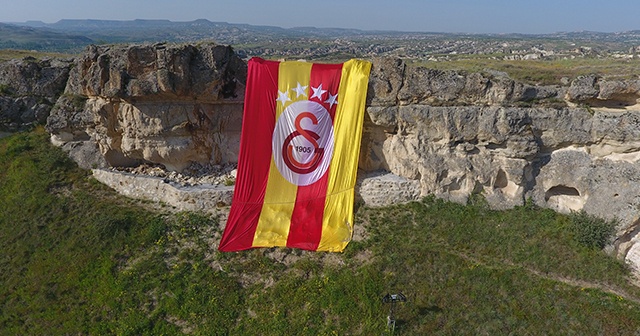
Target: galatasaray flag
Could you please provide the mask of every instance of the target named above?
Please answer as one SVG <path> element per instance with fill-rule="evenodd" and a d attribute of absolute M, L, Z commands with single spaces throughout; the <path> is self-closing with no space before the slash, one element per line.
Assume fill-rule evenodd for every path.
<path fill-rule="evenodd" d="M 229 217 L 219 247 L 219 251 L 235 251 L 258 247 L 282 246 L 319 251 L 342 251 L 351 239 L 353 230 L 353 202 L 368 80 L 371 63 L 359 60 L 351 60 L 341 64 L 317 64 L 295 61 L 279 62 L 253 58 L 249 61 L 237 179 Z"/>

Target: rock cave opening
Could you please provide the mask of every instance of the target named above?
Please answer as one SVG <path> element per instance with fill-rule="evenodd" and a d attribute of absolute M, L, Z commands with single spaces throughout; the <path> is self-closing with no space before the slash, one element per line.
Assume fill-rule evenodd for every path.
<path fill-rule="evenodd" d="M 509 182 L 505 172 L 501 169 L 499 169 L 494 183 L 494 188 L 497 189 L 502 189 L 507 187 Z"/>
<path fill-rule="evenodd" d="M 629 93 L 627 94 L 617 94 L 607 98 L 608 99 L 592 99 L 588 100 L 588 105 L 592 107 L 599 108 L 624 109 L 631 106 L 637 105 L 640 98 L 637 94 L 633 93 Z"/>
<path fill-rule="evenodd" d="M 578 196 L 579 198 L 580 194 L 579 192 L 576 188 L 570 187 L 563 185 L 557 185 L 547 190 L 545 194 L 545 201 L 548 201 L 547 202 L 554 197 L 559 196 L 568 196 L 572 197 Z"/>
<path fill-rule="evenodd" d="M 548 189 L 545 194 L 545 201 L 549 207 L 563 213 L 568 213 L 572 211 L 577 211 L 582 210 L 587 199 L 581 195 L 578 189 L 564 185 L 557 185 Z"/>

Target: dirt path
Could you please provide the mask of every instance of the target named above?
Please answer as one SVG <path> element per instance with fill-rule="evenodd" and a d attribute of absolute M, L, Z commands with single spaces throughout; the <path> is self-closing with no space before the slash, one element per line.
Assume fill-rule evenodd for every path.
<path fill-rule="evenodd" d="M 508 260 L 494 260 L 493 265 L 469 255 L 461 252 L 449 250 L 450 253 L 464 259 L 488 268 L 501 269 L 506 267 L 513 268 L 519 268 L 525 270 L 533 275 L 546 280 L 560 282 L 573 287 L 578 287 L 582 289 L 596 289 L 625 299 L 635 303 L 640 304 L 640 298 L 630 294 L 623 290 L 610 285 L 596 282 L 592 282 L 570 278 L 557 274 L 539 271 L 530 267 L 514 263 Z M 505 267 L 497 267 L 496 264 L 501 265 Z"/>

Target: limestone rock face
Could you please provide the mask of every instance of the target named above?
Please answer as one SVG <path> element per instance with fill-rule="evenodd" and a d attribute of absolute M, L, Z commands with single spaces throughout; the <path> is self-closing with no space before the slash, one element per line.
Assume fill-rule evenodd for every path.
<path fill-rule="evenodd" d="M 86 168 L 135 165 L 144 162 L 161 164 L 172 170 L 181 170 L 192 163 L 223 163 L 236 161 L 241 127 L 242 105 L 246 75 L 246 64 L 234 54 L 231 48 L 213 44 L 168 46 L 163 44 L 122 47 L 91 46 L 76 62 L 66 87 L 65 94 L 58 101 L 47 122 L 47 128 L 54 142 L 62 144 L 78 162 Z"/>
<path fill-rule="evenodd" d="M 523 204 L 528 199 L 541 206 L 564 212 L 583 210 L 590 214 L 609 219 L 619 219 L 618 237 L 613 245 L 618 255 L 640 270 L 640 247 L 634 243 L 639 241 L 640 210 L 640 109 L 637 104 L 640 93 L 638 80 L 608 81 L 592 76 L 578 77 L 568 88 L 528 86 L 506 78 L 406 67 L 400 62 L 386 60 L 375 63 L 369 87 L 374 89 L 367 108 L 360 163 L 363 170 L 392 174 L 407 181 L 419 181 L 419 185 L 408 183 L 396 183 L 393 188 L 419 188 L 416 198 L 432 194 L 445 199 L 465 203 L 472 194 L 482 194 L 492 208 L 501 209 Z M 360 187 L 364 202 L 377 203 L 373 190 L 385 189 Z M 538 104 L 525 108 L 523 102 L 564 99 L 565 104 Z"/>
<path fill-rule="evenodd" d="M 620 219 L 618 239 L 612 245 L 619 257 L 640 268 L 640 235 L 640 109 L 637 104 L 640 93 L 640 81 L 604 80 L 595 76 L 578 77 L 566 86 L 539 86 L 520 83 L 499 72 L 469 73 L 436 70 L 411 66 L 398 59 L 373 59 L 360 157 L 360 176 L 357 189 L 358 197 L 367 204 L 377 206 L 413 200 L 429 195 L 464 203 L 473 195 L 482 195 L 493 208 L 502 209 L 524 204 L 529 199 L 538 205 L 564 212 L 583 210 L 599 217 Z M 198 46 L 160 45 L 109 47 L 90 47 L 74 64 L 65 90 L 46 122 L 53 141 L 67 149 L 75 160 L 87 168 L 157 164 L 178 172 L 193 163 L 226 164 L 236 162 L 239 145 L 246 66 L 229 47 L 207 44 Z M 156 180 L 145 186 L 129 181 L 132 177 L 97 173 L 113 187 L 128 195 L 149 198 L 158 193 L 172 194 L 188 203 L 199 202 L 184 195 L 204 190 L 174 190 Z"/>
<path fill-rule="evenodd" d="M 640 97 L 640 80 L 628 80 L 624 81 L 618 80 L 604 80 L 592 75 L 589 76 L 582 76 L 574 80 L 567 91 L 566 98 L 572 102 L 586 104 L 593 107 L 600 107 L 621 108 L 636 105 Z"/>
<path fill-rule="evenodd" d="M 448 71 L 429 69 L 421 67 L 403 67 L 399 65 L 390 66 L 389 61 L 384 61 L 385 68 L 379 67 L 382 71 L 390 73 L 389 78 L 393 78 L 394 74 L 398 74 L 400 69 L 404 69 L 402 81 L 398 84 L 397 101 L 400 105 L 419 104 L 427 104 L 433 106 L 459 106 L 525 103 L 555 98 L 559 99 L 563 97 L 566 90 L 558 86 L 533 86 L 517 82 L 501 74 L 497 74 L 487 77 L 478 73 L 465 74 L 450 70 Z M 378 78 L 384 78 L 388 76 L 379 75 L 371 78 L 371 83 L 376 87 L 382 85 Z M 387 96 L 385 101 L 372 100 L 372 105 L 384 105 L 393 98 Z"/>
<path fill-rule="evenodd" d="M 383 173 L 375 172 L 367 174 L 361 174 L 361 178 L 358 181 L 356 188 L 356 193 L 360 200 L 370 206 L 385 206 L 413 201 L 420 199 L 420 181 L 408 179 L 389 173 Z"/>
<path fill-rule="evenodd" d="M 109 46 L 90 46 L 82 56 L 78 59 L 70 77 L 66 92 L 91 97 L 131 99 L 191 99 L 210 102 L 217 102 L 227 98 L 242 100 L 243 89 L 237 84 L 244 83 L 246 76 L 246 64 L 233 52 L 230 47 L 212 44 L 192 45 L 173 45 L 158 44 L 154 45 L 137 45 L 125 47 Z"/>
<path fill-rule="evenodd" d="M 101 170 L 93 170 L 93 176 L 99 181 L 115 189 L 120 193 L 129 197 L 163 203 L 184 211 L 211 211 L 219 207 L 231 205 L 233 193 L 233 186 L 227 186 L 201 185 L 186 187 L 166 182 L 162 178 L 147 176 L 138 176 L 131 174 Z"/>
<path fill-rule="evenodd" d="M 368 117 L 365 125 L 361 165 L 364 170 L 383 170 L 407 179 L 420 181 L 420 197 L 430 194 L 464 203 L 471 194 L 481 193 L 494 208 L 506 208 L 522 204 L 529 197 L 542 206 L 566 212 L 583 209 L 595 215 L 607 218 L 618 217 L 628 224 L 637 220 L 636 200 L 628 194 L 622 203 L 620 197 L 638 186 L 621 184 L 636 180 L 635 174 L 640 158 L 640 110 L 629 106 L 625 108 L 593 108 L 505 107 L 509 103 L 521 102 L 533 98 L 537 99 L 556 98 L 564 94 L 576 102 L 597 99 L 604 101 L 610 98 L 636 94 L 638 85 L 635 81 L 619 82 L 599 82 L 595 76 L 579 78 L 566 90 L 543 87 L 529 87 L 504 78 L 485 78 L 477 74 L 465 75 L 419 68 L 409 70 L 401 65 L 387 60 L 375 63 L 374 70 L 382 73 L 371 76 L 370 88 L 389 87 L 391 93 L 398 92 L 396 102 L 385 94 L 384 100 L 373 96 L 367 109 Z M 449 102 L 450 106 L 433 106 L 435 102 Z M 387 78 L 399 78 L 392 82 Z"/>
<path fill-rule="evenodd" d="M 17 131 L 30 127 L 35 124 L 45 124 L 51 108 L 64 89 L 67 82 L 71 61 L 51 59 L 37 60 L 31 57 L 27 57 L 21 60 L 16 60 L 0 63 L 0 131 Z"/>

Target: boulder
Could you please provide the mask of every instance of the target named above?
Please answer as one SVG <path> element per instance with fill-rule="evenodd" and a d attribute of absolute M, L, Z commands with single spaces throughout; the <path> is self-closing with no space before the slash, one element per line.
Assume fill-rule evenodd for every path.
<path fill-rule="evenodd" d="M 67 82 L 71 64 L 71 60 L 44 59 L 38 60 L 32 57 L 27 57 L 21 60 L 12 60 L 0 63 L 0 131 L 13 132 L 30 128 L 36 125 L 44 125 L 53 105 L 64 89 Z"/>

